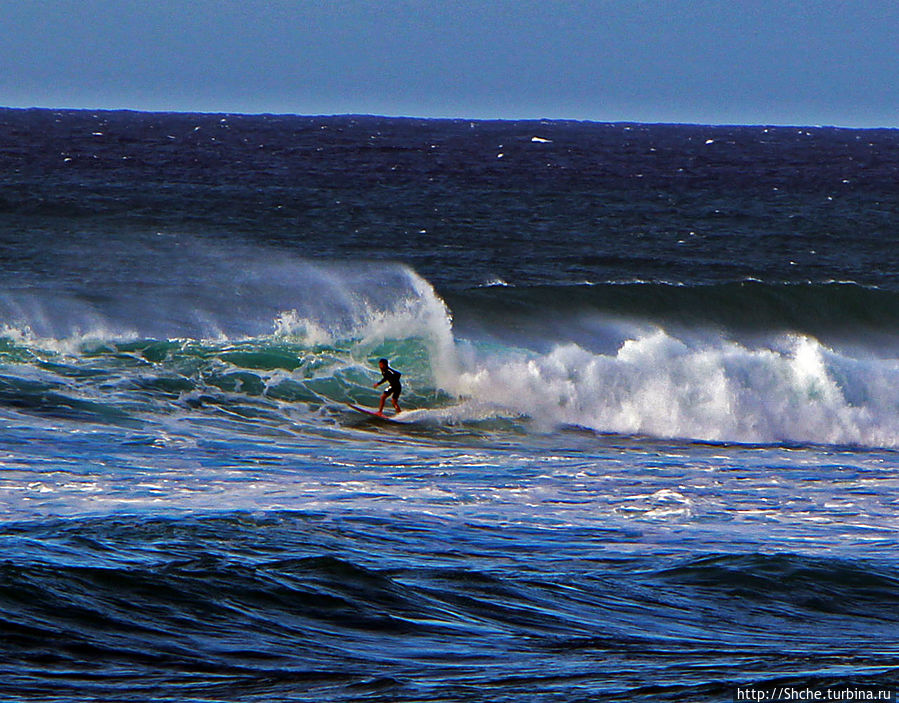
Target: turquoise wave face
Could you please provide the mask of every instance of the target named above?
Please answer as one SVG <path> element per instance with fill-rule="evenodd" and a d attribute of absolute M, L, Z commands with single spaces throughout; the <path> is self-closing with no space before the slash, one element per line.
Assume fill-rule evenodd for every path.
<path fill-rule="evenodd" d="M 386 356 L 404 371 L 404 402 L 421 409 L 448 403 L 450 396 L 434 387 L 427 340 L 413 339 L 375 343 L 309 346 L 293 342 L 265 339 L 231 343 L 167 340 L 140 340 L 120 342 L 84 343 L 78 353 L 53 351 L 0 339 L 0 403 L 8 407 L 49 416 L 114 423 L 136 423 L 155 414 L 170 414 L 210 406 L 246 412 L 268 412 L 273 420 L 280 414 L 287 420 L 285 406 L 293 412 L 300 406 L 312 411 L 348 402 L 371 406 L 376 405 L 381 391 L 372 387 L 378 377 L 377 360 Z"/>

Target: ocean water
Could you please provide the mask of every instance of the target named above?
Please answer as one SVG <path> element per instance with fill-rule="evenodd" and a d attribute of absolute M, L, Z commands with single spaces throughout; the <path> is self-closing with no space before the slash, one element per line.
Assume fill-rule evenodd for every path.
<path fill-rule="evenodd" d="M 899 676 L 899 131 L 536 122 L 423 121 L 366 117 L 311 117 L 0 110 L 0 699 L 14 701 L 730 701 L 747 685 L 761 691 L 897 685 Z M 387 423 L 350 410 L 345 403 L 375 406 L 381 356 L 404 374 L 401 422 Z"/>

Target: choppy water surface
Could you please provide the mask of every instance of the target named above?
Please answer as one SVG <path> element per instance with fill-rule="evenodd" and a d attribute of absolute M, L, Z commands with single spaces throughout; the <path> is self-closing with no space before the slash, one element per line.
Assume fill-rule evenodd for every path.
<path fill-rule="evenodd" d="M 0 111 L 0 424 L 0 696 L 10 700 L 376 700 L 441 701 L 732 700 L 738 685 L 892 684 L 897 682 L 899 363 L 895 177 L 899 168 L 899 137 L 892 131 L 527 123 L 418 122 L 405 120 Z M 377 405 L 377 360 L 385 356 L 404 374 L 401 424 L 370 419 L 345 404 Z"/>

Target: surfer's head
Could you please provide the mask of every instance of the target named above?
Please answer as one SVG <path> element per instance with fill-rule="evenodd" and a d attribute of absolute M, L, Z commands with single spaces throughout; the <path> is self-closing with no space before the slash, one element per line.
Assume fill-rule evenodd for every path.
<path fill-rule="evenodd" d="M 385 370 L 389 365 L 389 361 L 385 358 L 383 358 L 379 360 L 379 366 L 381 370 Z"/>

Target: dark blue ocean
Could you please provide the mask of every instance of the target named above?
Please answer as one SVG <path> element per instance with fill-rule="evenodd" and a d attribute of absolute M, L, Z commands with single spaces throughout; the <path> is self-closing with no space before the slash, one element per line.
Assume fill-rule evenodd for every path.
<path fill-rule="evenodd" d="M 899 685 L 899 131 L 796 127 L 747 127 L 20 110 L 0 110 L 0 701 L 439 701 L 452 702 L 734 701 L 739 690 L 780 691 Z M 403 373 L 402 412 L 394 423 L 367 417 L 345 405 L 377 406 L 379 357 Z"/>

